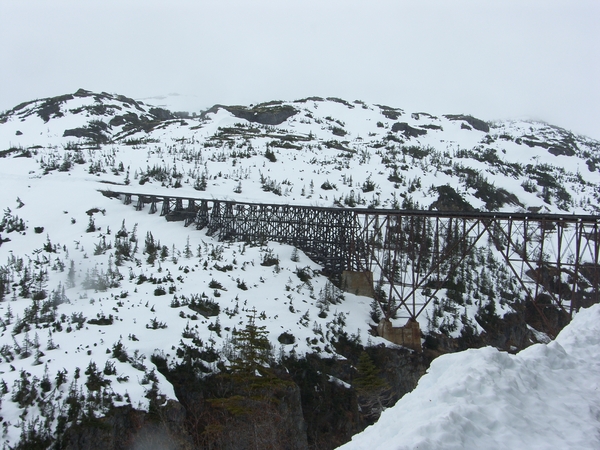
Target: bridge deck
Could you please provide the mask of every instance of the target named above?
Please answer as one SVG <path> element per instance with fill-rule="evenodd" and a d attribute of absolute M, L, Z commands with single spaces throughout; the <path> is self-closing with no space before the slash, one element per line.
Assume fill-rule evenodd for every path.
<path fill-rule="evenodd" d="M 450 218 L 480 218 L 549 221 L 597 223 L 600 219 L 600 215 L 587 215 L 564 213 L 505 212 L 475 211 L 449 211 L 423 210 L 356 208 L 349 208 L 303 205 L 280 203 L 264 203 L 246 202 L 227 199 L 222 199 L 182 196 L 177 196 L 161 194 L 147 194 L 106 190 L 100 190 L 105 196 L 118 196 L 141 197 L 145 199 L 143 203 L 150 203 L 150 198 L 160 203 L 166 200 L 171 201 L 176 200 L 198 202 L 218 202 L 244 206 L 258 206 L 270 208 L 291 207 L 299 209 L 328 212 L 344 210 L 360 215 L 393 215 Z"/>

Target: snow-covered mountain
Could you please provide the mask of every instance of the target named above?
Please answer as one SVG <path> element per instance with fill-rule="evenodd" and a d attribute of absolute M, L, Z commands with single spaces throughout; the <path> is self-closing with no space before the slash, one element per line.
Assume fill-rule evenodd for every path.
<path fill-rule="evenodd" d="M 397 108 L 335 99 L 310 98 L 291 102 L 271 102 L 247 107 L 219 105 L 192 117 L 187 113 L 175 113 L 149 106 L 123 96 L 79 90 L 76 94 L 24 103 L 2 114 L 2 138 L 8 148 L 3 154 L 15 156 L 21 151 L 37 153 L 41 169 L 51 171 L 65 160 L 74 161 L 77 151 L 98 148 L 114 153 L 117 161 L 130 169 L 130 180 L 133 186 L 146 179 L 151 182 L 145 189 L 177 186 L 189 194 L 203 174 L 215 180 L 207 185 L 205 195 L 248 200 L 264 199 L 264 188 L 272 186 L 269 202 L 330 205 L 389 207 L 405 206 L 438 207 L 439 187 L 449 185 L 473 208 L 484 210 L 525 210 L 585 212 L 597 212 L 598 152 L 598 142 L 545 123 L 517 122 L 488 123 L 467 115 L 453 114 L 437 117 L 421 112 L 409 113 Z M 104 181 L 125 183 L 124 171 L 110 165 L 112 161 L 93 158 L 99 167 L 89 168 L 92 173 L 112 172 L 115 178 L 103 177 Z M 145 164 L 136 165 L 141 149 L 145 151 Z M 153 174 L 151 170 L 159 164 L 167 173 Z M 274 164 L 262 158 L 267 151 Z M 328 180 L 333 189 L 320 188 Z M 241 182 L 242 192 L 234 192 Z"/>
<path fill-rule="evenodd" d="M 222 243 L 204 233 L 99 194 L 101 190 L 318 206 L 565 212 L 597 214 L 600 191 L 600 143 L 544 123 L 516 122 L 489 123 L 461 113 L 441 116 L 334 98 L 311 98 L 246 106 L 217 106 L 199 113 L 173 112 L 119 95 L 80 90 L 73 94 L 24 103 L 0 115 L 0 204 L 4 212 L 0 227 L 0 358 L 3 438 L 7 444 L 53 441 L 65 428 L 125 405 L 150 411 L 167 400 L 180 398 L 170 376 L 185 366 L 200 380 L 211 374 L 234 372 L 243 344 L 243 331 L 254 330 L 263 347 L 264 363 L 313 355 L 352 363 L 344 371 L 318 372 L 339 389 L 352 385 L 358 360 L 347 348 L 395 347 L 371 333 L 377 312 L 372 299 L 343 292 L 319 273 L 320 267 L 295 248 L 277 243 Z M 512 303 L 493 294 L 511 284 L 506 269 L 482 248 L 472 259 L 485 261 L 477 270 L 483 276 L 466 284 L 461 308 L 452 305 L 451 294 L 432 306 L 420 327 L 430 336 L 460 337 L 464 326 L 477 335 L 488 332 L 476 319 L 481 309 L 491 305 L 499 317 L 514 310 Z M 543 341 L 545 335 L 532 328 L 526 342 Z M 480 295 L 485 281 L 487 295 Z"/>

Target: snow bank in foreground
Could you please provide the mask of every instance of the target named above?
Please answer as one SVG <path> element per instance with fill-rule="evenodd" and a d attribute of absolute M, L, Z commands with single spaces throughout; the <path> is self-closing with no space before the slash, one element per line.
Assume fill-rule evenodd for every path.
<path fill-rule="evenodd" d="M 441 356 L 433 362 L 429 371 L 420 381 L 416 389 L 404 397 L 392 408 L 385 411 L 377 423 L 354 437 L 352 441 L 340 448 L 345 450 L 370 448 L 390 450 L 409 449 L 534 448 L 539 449 L 600 448 L 600 304 L 581 311 L 552 343 L 534 345 L 515 355 L 500 352 L 490 347 Z"/>

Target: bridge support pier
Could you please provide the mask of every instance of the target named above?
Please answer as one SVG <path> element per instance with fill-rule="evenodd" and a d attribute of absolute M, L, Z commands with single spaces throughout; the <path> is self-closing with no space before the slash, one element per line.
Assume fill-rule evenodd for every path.
<path fill-rule="evenodd" d="M 342 272 L 341 285 L 344 291 L 352 294 L 374 298 L 373 272 L 367 271 L 359 272 L 346 270 Z"/>
<path fill-rule="evenodd" d="M 382 319 L 379 323 L 377 329 L 378 335 L 391 342 L 414 350 L 418 352 L 422 352 L 421 341 L 421 333 L 419 323 L 414 319 L 409 319 L 407 323 L 402 327 L 394 327 L 388 319 Z"/>

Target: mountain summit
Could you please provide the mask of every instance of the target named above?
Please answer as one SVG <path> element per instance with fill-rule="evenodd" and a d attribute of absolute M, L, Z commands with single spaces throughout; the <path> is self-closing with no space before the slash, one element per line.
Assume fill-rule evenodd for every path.
<path fill-rule="evenodd" d="M 599 143 L 557 127 L 542 123 L 517 121 L 489 123 L 465 114 L 450 114 L 438 117 L 422 112 L 408 113 L 399 108 L 315 97 L 289 102 L 274 101 L 250 106 L 215 106 L 196 115 L 153 107 L 124 96 L 91 92 L 81 89 L 77 93 L 23 103 L 0 116 L 2 138 L 7 147 L 4 155 L 34 147 L 61 146 L 65 151 L 47 156 L 64 159 L 74 150 L 122 145 L 131 146 L 148 144 L 149 148 L 161 148 L 167 139 L 188 142 L 187 149 L 216 169 L 225 157 L 240 163 L 235 169 L 256 166 L 255 158 L 263 165 L 265 152 L 280 163 L 275 164 L 279 178 L 268 176 L 268 166 L 244 177 L 220 175 L 219 194 L 231 195 L 241 180 L 243 185 L 273 186 L 273 202 L 399 208 L 458 209 L 595 213 L 598 202 L 596 186 L 600 168 Z M 175 186 L 177 179 L 151 180 L 150 184 L 158 181 L 166 187 Z M 259 195 L 245 190 L 236 196 L 249 200 Z M 189 180 L 189 187 L 193 187 L 201 175 L 197 170 Z M 318 193 L 307 193 L 311 180 Z M 210 182 L 206 193 L 213 195 Z M 312 167 L 309 181 L 307 170 Z M 39 135 L 38 127 L 46 131 Z M 293 167 L 285 163 L 294 160 Z M 321 189 L 322 185 L 336 188 Z"/>

